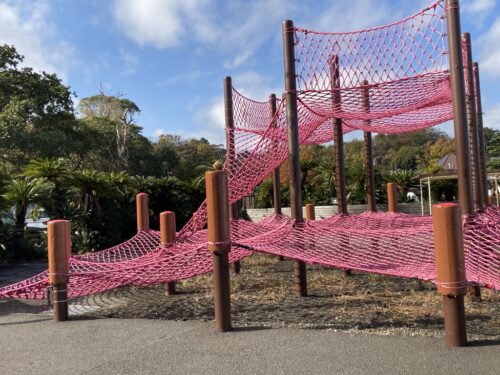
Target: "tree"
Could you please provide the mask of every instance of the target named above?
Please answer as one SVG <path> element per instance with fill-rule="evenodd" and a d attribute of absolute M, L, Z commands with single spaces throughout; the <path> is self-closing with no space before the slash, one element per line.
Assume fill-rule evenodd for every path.
<path fill-rule="evenodd" d="M 34 177 L 43 178 L 52 184 L 53 186 L 50 203 L 46 205 L 47 212 L 51 218 L 63 218 L 67 212 L 67 203 L 68 197 L 66 193 L 65 182 L 69 174 L 69 172 L 66 160 L 59 158 L 53 158 L 51 159 L 46 159 L 32 160 L 25 169 L 24 175 Z"/>
<path fill-rule="evenodd" d="M 49 198 L 52 186 L 45 178 L 20 177 L 13 179 L 7 183 L 3 197 L 9 205 L 14 206 L 15 216 L 15 220 L 16 238 L 24 238 L 24 231 L 26 216 L 30 204 L 45 204 Z"/>
<path fill-rule="evenodd" d="M 119 170 L 127 170 L 129 159 L 129 134 L 136 116 L 140 111 L 139 107 L 131 100 L 117 96 L 108 96 L 101 92 L 100 94 L 85 98 L 80 101 L 79 110 L 84 118 L 99 118 L 108 120 L 110 125 L 114 126 L 116 138 L 116 148 L 119 164 Z"/>
<path fill-rule="evenodd" d="M 0 45 L 0 154 L 6 155 L 11 161 L 22 162 L 29 158 L 32 150 L 31 135 L 41 127 L 58 121 L 62 118 L 67 119 L 73 117 L 73 104 L 69 88 L 63 85 L 60 79 L 54 74 L 49 74 L 45 72 L 36 72 L 30 67 L 18 68 L 25 58 L 17 52 L 14 46 Z M 36 145 L 42 149 L 45 145 Z"/>

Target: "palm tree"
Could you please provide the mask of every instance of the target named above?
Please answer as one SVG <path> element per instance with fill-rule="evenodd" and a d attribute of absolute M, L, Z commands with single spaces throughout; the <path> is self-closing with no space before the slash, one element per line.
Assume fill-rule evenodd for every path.
<path fill-rule="evenodd" d="M 317 187 L 318 190 L 326 191 L 328 196 L 327 198 L 328 202 L 335 195 L 336 189 L 336 182 L 335 161 L 329 158 L 327 158 L 322 160 L 318 166 L 313 170 L 317 173 L 310 181 L 312 185 Z"/>
<path fill-rule="evenodd" d="M 224 161 L 222 159 L 218 159 L 211 163 L 206 163 L 199 165 L 194 169 L 198 171 L 203 173 L 195 178 L 193 183 L 195 187 L 200 187 L 205 181 L 205 172 L 210 171 L 216 171 L 223 170 L 224 165 Z"/>
<path fill-rule="evenodd" d="M 395 183 L 397 187 L 398 191 L 401 195 L 404 201 L 408 200 L 407 199 L 407 193 L 409 192 L 410 188 L 414 187 L 414 182 L 416 177 L 413 170 L 395 170 L 390 172 L 386 177 L 387 181 Z"/>
<path fill-rule="evenodd" d="M 256 199 L 257 207 L 267 208 L 273 206 L 273 182 L 272 178 L 267 178 L 257 187 L 256 192 L 257 192 Z"/>
<path fill-rule="evenodd" d="M 366 170 L 364 162 L 360 160 L 357 160 L 350 164 L 346 171 L 347 182 L 346 185 L 348 193 L 348 199 L 352 204 L 356 201 L 366 202 Z"/>
<path fill-rule="evenodd" d="M 75 197 L 74 201 L 77 209 L 80 209 L 86 212 L 93 210 L 101 211 L 99 200 L 99 198 L 110 193 L 111 189 L 110 185 L 107 180 L 103 178 L 102 174 L 95 170 L 83 170 L 72 174 L 69 179 Z"/>
<path fill-rule="evenodd" d="M 25 169 L 24 174 L 27 176 L 42 178 L 44 178 L 54 185 L 51 196 L 51 204 L 47 204 L 48 213 L 51 218 L 63 218 L 67 213 L 68 202 L 67 195 L 67 191 L 64 186 L 69 174 L 69 170 L 66 160 L 59 158 L 45 158 L 47 159 L 32 160 Z"/>
<path fill-rule="evenodd" d="M 24 230 L 27 211 L 30 204 L 41 204 L 46 203 L 50 196 L 53 185 L 43 178 L 34 177 L 19 177 L 11 180 L 7 183 L 3 197 L 7 203 L 14 207 L 15 211 L 15 223 L 16 237 L 20 238 L 24 237 Z"/>

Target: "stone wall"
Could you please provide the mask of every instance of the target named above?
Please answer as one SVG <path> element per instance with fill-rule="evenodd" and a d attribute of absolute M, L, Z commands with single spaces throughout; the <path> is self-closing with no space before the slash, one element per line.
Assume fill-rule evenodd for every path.
<path fill-rule="evenodd" d="M 272 215 L 274 211 L 273 208 L 259 209 L 245 209 L 248 215 L 252 221 L 258 221 L 265 217 Z M 401 212 L 413 215 L 421 215 L 421 203 L 399 203 L 398 208 Z M 320 220 L 331 216 L 337 212 L 337 206 L 316 206 L 315 209 L 316 219 Z M 367 211 L 367 205 L 348 205 L 348 212 L 356 214 Z M 387 211 L 387 205 L 377 205 L 377 211 Z M 287 215 L 290 215 L 290 207 L 283 207 L 282 212 Z M 427 204 L 424 204 L 424 214 L 429 214 L 429 208 Z M 303 214 L 305 219 L 305 207 L 303 207 Z"/>

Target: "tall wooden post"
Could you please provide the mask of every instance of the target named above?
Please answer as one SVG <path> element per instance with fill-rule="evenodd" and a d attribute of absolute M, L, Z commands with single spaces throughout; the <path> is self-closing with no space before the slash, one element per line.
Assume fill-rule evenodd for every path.
<path fill-rule="evenodd" d="M 145 230 L 149 230 L 149 216 L 148 197 L 148 193 L 138 193 L 136 196 L 136 215 L 137 229 L 138 231 Z"/>
<path fill-rule="evenodd" d="M 388 183 L 387 186 L 388 211 L 392 213 L 397 213 L 398 211 L 398 204 L 397 187 L 395 183 Z"/>
<path fill-rule="evenodd" d="M 483 124 L 482 102 L 481 99 L 480 78 L 479 73 L 479 66 L 476 61 L 473 65 L 474 75 L 476 106 L 477 125 L 478 129 L 479 149 L 480 170 L 481 178 L 481 183 L 483 190 L 483 196 L 485 200 L 485 204 L 488 196 L 487 173 L 485 151 L 484 133 Z"/>
<path fill-rule="evenodd" d="M 227 172 L 223 171 L 209 171 L 205 173 L 206 190 L 207 212 L 208 248 L 212 253 L 213 261 L 213 279 L 215 310 L 215 323 L 216 331 L 221 332 L 225 332 L 231 330 L 230 280 L 229 271 L 230 231 L 229 204 L 229 197 L 227 181 Z"/>
<path fill-rule="evenodd" d="M 467 117 L 469 140 L 471 168 L 472 188 L 475 209 L 482 209 L 484 205 L 483 190 L 481 180 L 478 131 L 476 109 L 476 103 L 474 85 L 474 79 L 472 55 L 471 41 L 469 33 L 462 33 L 462 39 L 466 49 L 465 54 L 465 59 L 464 64 L 465 68 L 464 73 L 466 76 L 465 82 L 467 83 L 466 95 Z"/>
<path fill-rule="evenodd" d="M 279 216 L 282 212 L 281 205 L 280 176 L 280 168 L 279 166 L 274 169 L 273 174 L 273 201 L 274 213 Z M 277 123 L 275 117 L 277 110 L 277 102 L 275 94 L 271 94 L 269 98 L 270 104 L 271 118 L 274 120 L 272 125 L 275 129 L 277 127 Z"/>
<path fill-rule="evenodd" d="M 68 294 L 67 289 L 69 266 L 69 259 L 71 252 L 70 221 L 64 220 L 53 220 L 48 222 L 47 226 L 48 246 L 48 266 L 49 282 L 52 287 L 54 318 L 55 321 L 66 321 L 68 318 Z"/>
<path fill-rule="evenodd" d="M 337 198 L 338 214 L 347 214 L 346 188 L 345 183 L 345 170 L 344 159 L 343 136 L 343 123 L 341 118 L 333 118 L 334 142 L 334 147 L 336 166 L 336 182 Z M 339 59 L 337 54 L 331 57 L 330 71 L 331 77 L 332 100 L 333 110 L 340 110 L 341 104 L 340 84 Z"/>
<path fill-rule="evenodd" d="M 433 222 L 436 263 L 436 281 L 439 293 L 443 295 L 443 300 L 445 331 L 445 338 L 448 346 L 465 346 L 467 342 L 465 322 L 464 295 L 466 292 L 466 285 L 462 231 L 462 223 L 459 206 L 453 202 L 434 205 L 432 214 Z"/>
<path fill-rule="evenodd" d="M 224 100 L 225 116 L 226 138 L 226 143 L 229 162 L 229 169 L 232 173 L 235 166 L 234 164 L 236 156 L 234 133 L 234 117 L 233 108 L 232 85 L 232 78 L 228 76 L 224 78 Z M 231 212 L 231 218 L 237 220 L 239 219 L 239 202 L 237 201 L 232 203 L 230 208 Z M 236 261 L 234 264 L 234 272 L 239 274 L 241 269 L 240 262 Z"/>
<path fill-rule="evenodd" d="M 288 152 L 291 216 L 298 224 L 303 223 L 301 182 L 300 169 L 300 152 L 298 134 L 298 120 L 297 101 L 296 84 L 295 61 L 293 21 L 289 20 L 285 20 L 282 26 L 284 62 L 286 112 L 287 118 Z M 295 288 L 295 294 L 302 297 L 307 296 L 307 289 L 306 270 L 305 263 L 297 260 L 294 264 Z"/>
<path fill-rule="evenodd" d="M 160 242 L 162 246 L 166 246 L 170 245 L 174 243 L 176 239 L 176 217 L 174 212 L 170 211 L 165 211 L 160 213 L 159 217 L 160 225 Z M 173 295 L 177 294 L 175 281 L 167 283 L 165 292 L 167 296 Z"/>
<path fill-rule="evenodd" d="M 367 199 L 368 211 L 372 212 L 376 212 L 375 185 L 373 166 L 372 138 L 372 132 L 364 131 L 365 154 L 366 174 L 367 183 L 366 185 L 367 195 Z M 367 114 L 370 110 L 370 105 L 369 94 L 368 81 L 364 79 L 363 86 L 364 84 L 363 93 L 363 109 Z M 365 120 L 365 125 L 370 126 L 370 120 Z"/>
<path fill-rule="evenodd" d="M 343 122 L 341 118 L 333 118 L 334 147 L 336 170 L 337 210 L 338 214 L 347 214 L 347 198 L 345 180 L 344 146 L 343 143 Z M 340 61 L 337 55 L 333 55 L 330 62 L 330 71 L 332 95 L 332 105 L 334 110 L 341 110 L 340 77 Z M 345 269 L 344 272 L 346 276 L 351 276 L 351 269 Z"/>
<path fill-rule="evenodd" d="M 473 214 L 473 203 L 471 183 L 471 173 L 469 159 L 469 150 L 467 136 L 466 108 L 465 89 L 463 70 L 463 62 L 461 44 L 460 9 L 459 0 L 445 0 L 449 52 L 450 72 L 453 105 L 454 121 L 455 144 L 457 161 L 457 169 L 460 207 L 462 215 Z"/>

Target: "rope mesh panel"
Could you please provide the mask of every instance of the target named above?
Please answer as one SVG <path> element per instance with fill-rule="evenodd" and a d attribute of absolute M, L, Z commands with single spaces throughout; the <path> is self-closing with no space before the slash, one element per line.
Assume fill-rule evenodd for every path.
<path fill-rule="evenodd" d="M 256 223 L 239 220 L 231 222 L 232 249 L 229 262 L 240 260 L 255 251 L 277 255 L 314 264 L 396 276 L 417 278 L 424 280 L 435 280 L 435 271 L 432 220 L 430 216 L 412 216 L 400 213 L 366 213 L 358 215 L 337 215 L 324 220 L 305 222 L 299 225 L 285 215 L 275 215 Z M 185 279 L 212 271 L 211 253 L 207 251 L 207 230 L 200 230 L 186 240 L 181 238 L 173 245 L 168 247 L 160 247 L 157 232 L 143 231 L 132 239 L 141 249 L 129 258 L 118 262 L 107 262 L 103 259 L 116 260 L 115 254 L 122 248 L 124 254 L 130 247 L 130 241 L 100 253 L 71 257 L 68 288 L 70 298 L 101 292 L 127 284 L 149 286 Z M 500 290 L 500 207 L 489 207 L 483 212 L 464 218 L 463 222 L 465 253 L 466 277 L 468 282 Z M 40 299 L 46 298 L 46 289 L 49 285 L 47 271 L 26 280 L 0 289 L 0 296 Z"/>

